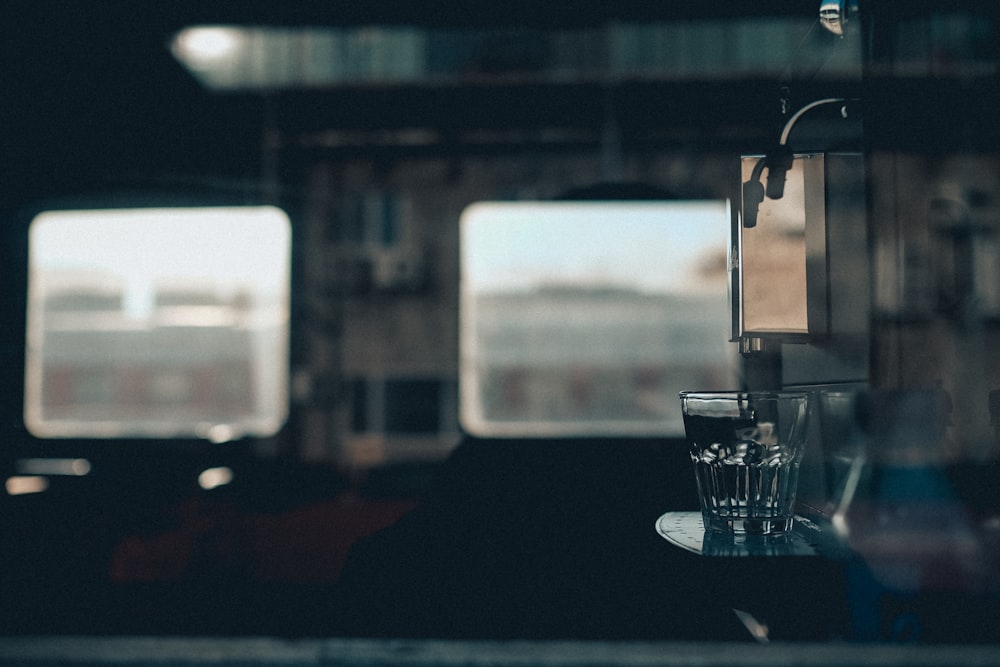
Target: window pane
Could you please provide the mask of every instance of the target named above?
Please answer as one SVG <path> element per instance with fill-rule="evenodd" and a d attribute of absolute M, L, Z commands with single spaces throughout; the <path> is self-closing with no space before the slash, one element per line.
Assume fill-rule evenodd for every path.
<path fill-rule="evenodd" d="M 683 435 L 683 427 L 677 394 L 682 389 L 735 387 L 735 347 L 729 342 L 731 317 L 728 294 L 729 209 L 726 201 L 686 201 L 682 202 L 544 202 L 480 203 L 467 208 L 462 217 L 461 350 L 461 421 L 468 431 L 482 435 L 568 435 L 572 434 Z"/>
<path fill-rule="evenodd" d="M 273 207 L 54 210 L 41 213 L 31 222 L 25 421 L 33 434 L 43 437 L 199 437 L 222 441 L 247 435 L 270 435 L 280 428 L 287 413 L 287 396 L 290 224 L 286 214 Z"/>

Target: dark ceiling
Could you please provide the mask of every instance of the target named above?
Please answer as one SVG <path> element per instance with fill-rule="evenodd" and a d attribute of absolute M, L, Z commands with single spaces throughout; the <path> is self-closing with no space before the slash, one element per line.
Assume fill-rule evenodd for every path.
<path fill-rule="evenodd" d="M 404 24 L 431 27 L 563 27 L 600 26 L 612 21 L 640 22 L 778 16 L 811 19 L 819 12 L 817 0 L 689 1 L 616 0 L 544 2 L 529 0 L 490 2 L 431 0 L 423 2 L 302 0 L 298 2 L 179 0 L 140 3 L 91 0 L 75 3 L 14 2 L 6 4 L 0 44 L 4 91 L 2 144 L 8 202 L 21 202 L 51 191 L 92 189 L 110 180 L 163 178 L 164 174 L 213 173 L 232 178 L 257 171 L 266 123 L 292 144 L 328 130 L 363 131 L 428 127 L 441 134 L 444 146 L 469 130 L 520 131 L 556 126 L 597 134 L 606 120 L 609 87 L 602 81 L 571 81 L 553 85 L 530 81 L 484 81 L 441 86 L 349 87 L 268 95 L 249 93 L 212 94 L 201 87 L 168 52 L 166 42 L 179 28 L 199 24 L 351 26 L 373 24 Z M 617 83 L 611 95 L 625 141 L 725 150 L 758 149 L 780 126 L 776 78 L 702 81 L 698 82 L 644 81 Z M 797 80 L 792 94 L 804 100 L 832 95 L 855 97 L 859 81 L 815 81 Z M 905 3 L 892 2 L 911 14 L 934 11 L 937 3 L 915 0 Z"/>

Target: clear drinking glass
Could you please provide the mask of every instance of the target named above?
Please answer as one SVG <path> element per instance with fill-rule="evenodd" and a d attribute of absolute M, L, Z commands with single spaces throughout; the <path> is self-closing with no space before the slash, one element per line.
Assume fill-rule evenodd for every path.
<path fill-rule="evenodd" d="M 695 470 L 700 505 L 706 530 L 751 534 L 778 534 L 791 528 L 798 481 L 798 472 L 805 444 L 810 402 L 809 392 L 774 391 L 770 392 L 685 392 L 680 393 L 686 436 Z"/>

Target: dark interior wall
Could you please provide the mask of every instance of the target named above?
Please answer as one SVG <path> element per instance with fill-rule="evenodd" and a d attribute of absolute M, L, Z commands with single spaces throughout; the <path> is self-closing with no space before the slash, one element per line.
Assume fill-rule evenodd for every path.
<path fill-rule="evenodd" d="M 491 82 L 445 88 L 350 89 L 309 94 L 208 94 L 173 60 L 164 43 L 187 22 L 266 21 L 274 10 L 278 22 L 408 20 L 415 14 L 380 3 L 373 6 L 310 4 L 301 10 L 254 3 L 182 3 L 138 13 L 124 3 L 96 2 L 54 11 L 25 3 L 14 7 L 4 26 L 1 65 L 9 99 L 0 131 L 3 315 L 0 349 L 6 372 L 0 386 L 0 471 L 8 475 L 22 456 L 87 455 L 94 474 L 57 483 L 40 496 L 2 497 L 2 549 L 11 563 L 0 578 L 5 605 L 0 625 L 5 633 L 240 634 L 314 634 L 371 631 L 372 610 L 389 599 L 331 587 L 352 541 L 400 518 L 427 492 L 426 469 L 371 472 L 359 481 L 297 459 L 309 437 L 329 446 L 330 406 L 318 404 L 308 419 L 297 405 L 272 459 L 260 461 L 253 442 L 209 450 L 190 442 L 39 441 L 25 431 L 22 416 L 28 223 L 39 206 L 118 203 L 280 203 L 289 209 L 296 227 L 296 289 L 311 289 L 301 263 L 306 252 L 310 177 L 322 164 L 333 165 L 337 189 L 380 187 L 414 191 L 419 214 L 437 226 L 422 229 L 448 256 L 435 267 L 455 280 L 455 228 L 445 228 L 466 202 L 488 195 L 549 197 L 601 180 L 608 92 L 599 84 L 538 85 Z M 396 631 L 453 635 L 680 636 L 693 625 L 665 626 L 639 612 L 658 604 L 641 573 L 664 575 L 655 558 L 664 549 L 651 524 L 678 488 L 662 479 L 671 469 L 658 445 L 616 443 L 620 452 L 594 445 L 572 455 L 574 467 L 561 468 L 568 446 L 534 454 L 528 446 L 501 448 L 455 462 L 458 488 L 444 488 L 449 502 L 407 525 L 427 520 L 458 552 L 432 551 L 426 568 L 440 567 L 440 596 L 464 596 L 463 583 L 486 571 L 459 610 L 497 598 L 496 616 L 485 606 L 453 628 L 446 621 L 457 611 L 441 606 L 420 623 L 420 592 L 406 591 L 409 616 L 396 615 Z M 771 81 L 696 86 L 696 101 L 677 83 L 620 86 L 612 97 L 622 116 L 622 162 L 616 175 L 693 196 L 720 195 L 728 156 L 770 138 L 775 106 L 748 93 Z M 599 25 L 613 18 L 650 18 L 637 3 L 586 3 L 589 9 L 522 4 L 465 12 L 441 7 L 415 17 L 435 23 L 445 15 L 487 26 L 494 19 L 551 25 L 564 20 Z M 627 607 L 632 591 L 644 594 L 644 601 L 601 628 L 601 612 L 582 607 L 561 619 L 563 593 L 585 605 L 607 602 Z M 440 314 L 440 326 L 453 326 L 455 293 L 442 289 L 401 308 Z M 215 494 L 197 490 L 196 475 L 204 465 L 232 465 L 239 482 Z M 410 125 L 428 125 L 438 139 L 424 152 L 378 140 Z M 636 569 L 610 540 L 590 550 L 595 533 L 634 529 Z M 359 131 L 363 139 L 344 150 L 329 150 L 308 142 L 318 131 Z M 590 590 L 578 588 L 573 572 L 611 577 Z M 549 123 L 570 131 L 571 141 L 548 142 L 543 131 Z M 350 304 L 355 312 L 388 310 L 359 296 Z M 276 156 L 264 142 L 275 134 L 292 148 Z M 335 605 L 337 599 L 363 604 L 356 620 Z M 372 566 L 354 561 L 355 581 L 366 582 Z M 431 359 L 453 372 L 455 349 Z M 633 488 L 623 483 L 635 466 L 647 476 Z M 506 512 L 501 523 L 482 523 L 480 515 Z M 523 535 L 524 519 L 506 508 L 509 501 L 531 518 Z M 562 523 L 571 510 L 585 514 L 582 523 Z M 407 571 L 390 556 L 387 564 L 403 579 Z M 534 616 L 518 616 L 519 603 L 531 604 Z M 741 631 L 727 615 L 725 633 Z M 495 457 L 505 468 L 486 467 Z M 514 581 L 505 597 L 505 575 Z"/>
<path fill-rule="evenodd" d="M 540 85 L 536 82 L 480 81 L 474 85 L 373 87 L 282 93 L 207 93 L 170 55 L 165 45 L 175 30 L 192 23 L 359 25 L 379 21 L 437 26 L 603 26 L 614 21 L 674 19 L 715 20 L 749 11 L 702 6 L 651 8 L 634 3 L 535 6 L 528 3 L 489 9 L 474 2 L 462 10 L 432 3 L 419 13 L 378 3 L 364 8 L 306 2 L 282 9 L 261 3 L 185 3 L 138 14 L 110 1 L 52 12 L 21 2 L 12 9 L 2 59 L 12 103 L 5 108 L 4 142 L 5 284 L 10 285 L 2 350 L 12 379 L 3 386 L 6 423 L 14 440 L 21 440 L 19 378 L 22 367 L 27 226 L 33 208 L 57 201 L 135 201 L 278 202 L 291 211 L 294 225 L 306 226 L 307 184 L 312 165 L 333 161 L 339 178 L 360 163 L 369 175 L 340 181 L 359 187 L 417 189 L 425 199 L 436 191 L 447 201 L 426 205 L 427 216 L 448 217 L 466 201 L 485 196 L 549 196 L 608 177 L 605 139 L 609 105 L 617 119 L 624 164 L 610 176 L 649 181 L 683 196 L 718 196 L 727 189 L 722 163 L 730 156 L 768 144 L 779 121 L 775 81 L 686 82 L 643 80 L 613 84 L 589 81 Z M 400 143 L 379 144 L 389 133 L 426 128 L 438 139 L 418 150 Z M 318 141 L 327 132 L 360 132 L 361 141 L 331 150 Z M 806 16 L 812 13 L 771 3 L 755 7 L 760 16 Z M 574 138 L 568 141 L 547 142 L 542 131 L 550 125 Z M 265 139 L 282 142 L 284 150 L 265 149 Z M 804 82 L 793 94 L 808 97 L 811 83 Z M 450 305 L 454 297 L 442 293 L 440 301 Z M 297 238 L 314 238 L 304 231 Z"/>
<path fill-rule="evenodd" d="M 536 443 L 466 443 L 455 455 L 426 506 L 358 548 L 342 587 L 246 585 L 245 559 L 195 561 L 194 575 L 146 586 L 107 587 L 111 562 L 134 574 L 166 552 L 165 573 L 179 551 L 144 550 L 200 529 L 197 555 L 238 553 L 253 526 L 270 526 L 270 546 L 278 545 L 288 525 L 307 531 L 344 529 L 308 512 L 336 496 L 357 519 L 356 497 L 337 496 L 350 481 L 324 470 L 311 477 L 304 467 L 269 468 L 246 487 L 208 498 L 186 496 L 196 464 L 140 453 L 141 475 L 128 459 L 117 459 L 111 473 L 31 507 L 19 500 L 4 505 L 4 552 L 17 560 L 5 573 L 5 632 L 49 632 L 355 634 L 462 636 L 748 639 L 729 607 L 755 599 L 778 638 L 843 638 L 845 603 L 840 568 L 767 560 L 713 567 L 670 551 L 652 530 L 656 512 L 692 503 L 684 453 L 643 443 L 532 448 Z M 548 150 L 535 131 L 539 119 L 583 128 L 580 144 L 561 148 L 549 181 L 530 180 L 541 197 L 599 177 L 605 95 L 600 86 L 495 86 L 470 102 L 470 90 L 328 91 L 314 96 L 208 95 L 164 52 L 163 41 L 186 21 L 264 20 L 276 12 L 281 22 L 307 22 L 313 10 L 326 21 L 364 21 L 374 16 L 448 22 L 461 15 L 476 21 L 588 22 L 595 25 L 612 18 L 721 17 L 736 12 L 815 12 L 809 3 L 710 4 L 588 3 L 586 11 L 556 4 L 520 3 L 470 11 L 437 5 L 419 15 L 381 3 L 271 5 L 184 2 L 138 14 L 123 4 L 100 2 L 49 11 L 26 7 L 4 26 L 3 76 L 12 103 L 5 105 L 2 138 L 3 286 L 1 438 L 12 447 L 0 457 L 4 465 L 30 445 L 21 417 L 27 207 L 55 198 L 165 196 L 254 203 L 278 196 L 298 217 L 306 208 L 303 177 L 324 160 L 360 174 L 354 184 L 407 184 L 441 173 L 418 186 L 423 196 L 440 187 L 449 213 L 482 189 L 525 184 L 525 174 L 482 175 L 505 162 L 514 173 Z M 922 55 L 933 68 L 911 77 L 912 50 L 934 32 L 918 21 L 939 11 L 930 2 L 874 4 L 864 95 L 874 238 L 884 242 L 893 258 L 916 237 L 919 250 L 931 247 L 929 184 L 952 154 L 978 175 L 996 168 L 966 155 L 995 149 L 995 81 L 974 66 L 996 60 L 988 37 L 965 56 L 932 50 Z M 767 149 L 781 124 L 776 80 L 622 86 L 624 174 L 683 192 L 721 192 L 723 157 Z M 997 358 L 991 342 L 957 333 L 955 316 L 935 311 L 921 319 L 893 311 L 875 323 L 873 378 L 885 387 L 937 381 L 948 358 L 926 365 L 928 350 L 942 350 L 921 329 L 932 324 L 965 362 Z M 378 132 L 341 152 L 310 147 L 269 164 L 263 138 L 272 130 L 291 142 L 339 121 L 356 130 L 405 121 L 407 107 L 422 110 L 421 121 L 451 131 L 425 155 L 365 144 Z M 926 601 L 928 641 L 995 641 L 991 612 L 946 595 Z M 801 130 L 816 149 L 856 142 L 838 119 L 816 118 Z M 825 85 L 801 80 L 790 88 L 794 103 L 856 90 L 858 81 Z M 398 507 L 369 521 L 359 533 L 398 519 L 429 487 L 420 479 Z M 899 266 L 879 260 L 875 271 L 900 295 L 914 285 Z M 485 151 L 461 140 L 496 127 L 514 132 Z M 967 3 L 976 30 L 992 21 L 992 2 Z M 533 104 L 494 114 L 497 104 L 524 96 Z M 304 419 L 286 437 L 326 433 Z M 905 33 L 892 32 L 900 17 L 917 14 Z M 286 542 L 291 552 L 311 543 L 301 535 Z M 80 443 L 43 444 L 48 454 Z M 889 600 L 906 619 L 909 601 Z M 970 404 L 995 384 L 991 373 Z M 897 609 L 868 608 L 894 619 Z M 429 218 L 443 209 L 427 203 Z"/>

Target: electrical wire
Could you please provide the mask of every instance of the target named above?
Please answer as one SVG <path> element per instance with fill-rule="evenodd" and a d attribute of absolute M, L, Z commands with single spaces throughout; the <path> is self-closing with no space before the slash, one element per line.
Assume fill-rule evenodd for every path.
<path fill-rule="evenodd" d="M 826 98 L 814 101 L 806 105 L 793 114 L 786 123 L 781 134 L 779 142 L 780 145 L 786 145 L 790 133 L 795 124 L 802 115 L 815 107 L 827 104 L 846 102 L 846 98 Z"/>

